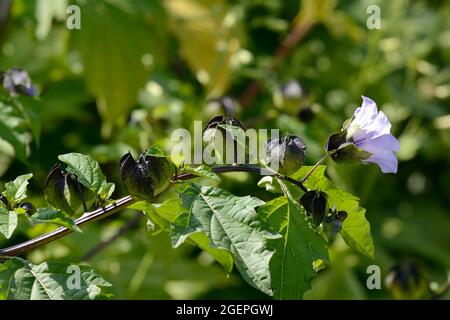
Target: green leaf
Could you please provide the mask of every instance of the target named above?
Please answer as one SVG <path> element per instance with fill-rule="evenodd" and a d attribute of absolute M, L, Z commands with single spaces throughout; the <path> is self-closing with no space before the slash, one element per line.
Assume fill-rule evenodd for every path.
<path fill-rule="evenodd" d="M 89 156 L 77 153 L 71 153 L 58 156 L 59 160 L 67 164 L 67 171 L 75 175 L 80 183 L 97 193 L 105 193 L 105 189 L 104 185 L 107 184 L 105 175 L 102 172 L 98 162 L 94 160 Z"/>
<path fill-rule="evenodd" d="M 221 181 L 220 177 L 212 170 L 212 168 L 206 165 L 201 165 L 197 167 L 184 166 L 179 170 L 179 174 L 188 173 L 201 177 L 203 177 L 218 181 Z"/>
<path fill-rule="evenodd" d="M 20 111 L 35 141 L 37 147 L 41 146 L 40 145 L 40 141 L 42 126 L 41 122 L 40 117 L 35 111 L 40 109 L 44 107 L 41 101 L 36 99 L 33 97 L 24 96 L 20 96 L 16 97 L 14 102 L 16 106 Z"/>
<path fill-rule="evenodd" d="M 227 250 L 213 246 L 210 240 L 207 235 L 203 233 L 198 232 L 192 234 L 189 238 L 193 243 L 193 244 L 198 246 L 198 247 L 211 255 L 215 260 L 221 264 L 225 271 L 229 274 L 233 271 L 233 256 L 231 252 Z"/>
<path fill-rule="evenodd" d="M 142 211 L 146 214 L 149 220 L 150 224 L 157 225 L 161 230 L 152 230 L 152 234 L 156 234 L 160 231 L 171 231 L 171 223 L 175 222 L 178 217 L 183 213 L 184 209 L 182 205 L 181 201 L 178 197 L 168 199 L 160 204 L 153 204 L 147 201 L 138 201 L 127 208 Z M 191 244 L 197 246 L 208 253 L 220 263 L 227 273 L 231 273 L 233 266 L 233 257 L 229 251 L 217 248 L 211 246 L 208 238 L 205 234 L 199 233 L 194 233 L 189 238 Z"/>
<path fill-rule="evenodd" d="M 11 100 L 0 98 L 0 135 L 1 139 L 5 141 L 11 145 L 14 150 L 14 156 L 22 162 L 26 162 L 27 152 L 26 152 L 28 141 L 26 129 L 27 125 L 26 121 L 21 113 L 17 108 Z M 10 153 L 5 150 L 1 150 L 6 153 Z"/>
<path fill-rule="evenodd" d="M 164 152 L 162 148 L 158 145 L 153 145 L 155 146 L 151 146 L 146 152 L 146 156 L 147 155 L 155 157 L 167 157 Z"/>
<path fill-rule="evenodd" d="M 139 15 L 132 15 L 105 1 L 86 1 L 81 8 L 83 13 L 82 28 L 75 36 L 79 36 L 83 63 L 85 70 L 84 74 L 90 91 L 96 96 L 99 112 L 103 120 L 103 134 L 109 137 L 114 127 L 124 125 L 128 116 L 136 101 L 138 92 L 145 84 L 148 74 L 142 62 L 142 57 L 154 49 L 151 39 L 154 31 L 144 23 Z"/>
<path fill-rule="evenodd" d="M 35 265 L 25 260 L 14 257 L 0 265 L 0 298 L 4 298 L 14 300 L 88 300 L 103 299 L 108 297 L 104 291 L 104 287 L 110 287 L 111 285 L 96 273 L 94 269 L 90 267 L 72 264 L 54 263 L 45 262 L 38 265 Z"/>
<path fill-rule="evenodd" d="M 316 189 L 326 192 L 328 196 L 328 202 L 330 207 L 336 206 L 337 210 L 347 211 L 348 217 L 344 220 L 340 233 L 345 241 L 348 245 L 362 254 L 370 258 L 374 259 L 374 246 L 369 223 L 365 217 L 365 209 L 359 206 L 359 198 L 336 187 L 325 175 L 326 166 L 321 165 L 314 171 L 304 184 L 308 189 L 312 190 Z M 268 180 L 263 177 L 264 181 L 260 181 L 259 185 L 275 191 L 281 190 L 279 183 L 276 179 Z M 285 183 L 294 199 L 299 199 L 303 193 L 298 187 L 288 182 Z M 302 179 L 312 167 L 310 166 L 305 166 L 290 177 L 298 180 Z M 273 184 L 268 187 L 267 184 Z"/>
<path fill-rule="evenodd" d="M 268 239 L 274 239 L 280 236 L 265 229 L 254 208 L 263 205 L 263 201 L 249 196 L 243 197 L 237 197 L 224 190 L 211 187 L 198 187 L 190 184 L 180 195 L 185 211 L 176 221 L 171 234 L 173 246 L 177 247 L 193 234 L 201 232 L 207 235 L 213 247 L 227 250 L 232 253 L 237 268 L 246 281 L 266 294 L 272 294 L 269 266 L 269 262 L 273 254 L 268 248 Z"/>
<path fill-rule="evenodd" d="M 82 232 L 80 228 L 75 224 L 74 220 L 70 218 L 67 214 L 59 210 L 51 208 L 38 208 L 36 212 L 30 217 L 32 223 L 35 224 L 50 223 L 65 227 L 78 232 Z"/>
<path fill-rule="evenodd" d="M 5 189 L 2 193 L 7 199 L 12 208 L 23 200 L 27 198 L 26 194 L 28 182 L 34 175 L 30 173 L 25 175 L 18 176 L 14 181 L 9 182 L 5 184 Z"/>
<path fill-rule="evenodd" d="M 12 211 L 10 211 L 2 207 L 0 207 L 0 233 L 1 233 L 8 239 L 11 237 L 17 226 L 18 222 L 18 217 L 16 212 Z"/>
<path fill-rule="evenodd" d="M 258 209 L 258 213 L 266 218 L 267 223 L 282 234 L 282 238 L 275 241 L 273 246 L 276 250 L 270 262 L 270 269 L 275 298 L 280 299 L 301 299 L 304 292 L 311 288 L 309 283 L 310 279 L 316 275 L 314 265 L 317 260 L 328 261 L 328 257 L 327 244 L 325 240 L 310 224 L 306 217 L 306 213 L 302 207 L 297 203 L 283 196 L 266 203 L 266 204 Z"/>
<path fill-rule="evenodd" d="M 159 205 L 162 207 L 169 207 L 167 216 L 165 213 L 166 212 L 163 208 L 159 214 L 157 211 L 155 205 L 147 201 L 138 201 L 127 208 L 144 212 L 148 219 L 148 223 L 149 229 L 152 233 L 154 235 L 162 231 L 169 231 L 170 229 L 171 214 L 178 212 L 175 210 L 170 210 L 174 208 L 172 208 L 170 204 L 168 206 L 167 201 Z M 155 225 L 159 226 L 159 230 L 155 230 Z"/>
<path fill-rule="evenodd" d="M 348 217 L 344 220 L 340 232 L 345 241 L 349 246 L 372 259 L 374 258 L 374 246 L 370 229 L 370 225 L 365 216 L 365 209 L 359 206 L 359 198 L 345 191 L 336 187 L 325 175 L 325 171 L 326 167 L 322 165 L 317 168 L 304 184 L 308 189 L 318 189 L 327 193 L 330 207 L 336 206 L 337 210 L 342 210 L 348 212 Z M 303 167 L 291 177 L 301 180 L 312 167 Z"/>

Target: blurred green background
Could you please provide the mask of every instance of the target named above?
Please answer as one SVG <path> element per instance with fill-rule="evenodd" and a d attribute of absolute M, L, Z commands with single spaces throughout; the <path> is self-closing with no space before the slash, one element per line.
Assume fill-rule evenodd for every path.
<path fill-rule="evenodd" d="M 125 195 L 118 177 L 117 162 L 127 150 L 139 151 L 158 143 L 170 152 L 172 130 L 181 127 L 192 129 L 194 120 L 206 121 L 221 111 L 220 103 L 210 102 L 226 95 L 234 100 L 235 116 L 244 123 L 259 128 L 277 128 L 303 137 L 308 146 L 308 163 L 312 164 L 320 158 L 328 135 L 340 129 L 342 123 L 361 102 L 361 94 L 373 98 L 393 123 L 392 133 L 400 139 L 399 168 L 397 175 L 383 175 L 376 166 L 347 165 L 337 166 L 328 161 L 328 174 L 338 185 L 360 197 L 371 225 L 376 249 L 376 260 L 372 261 L 354 252 L 338 238 L 331 248 L 332 265 L 317 274 L 305 299 L 386 299 L 420 296 L 421 286 L 392 290 L 383 281 L 381 290 L 367 290 L 366 283 L 368 265 L 380 265 L 383 280 L 394 266 L 408 262 L 416 267 L 397 273 L 403 282 L 418 275 L 432 286 L 443 285 L 450 277 L 450 151 L 450 1 L 400 0 L 393 1 L 281 0 L 98 0 L 0 0 L 0 71 L 19 66 L 28 71 L 39 92 L 39 99 L 24 99 L 23 103 L 34 111 L 42 128 L 39 141 L 23 136 L 29 155 L 27 162 L 16 160 L 12 147 L 0 139 L 0 172 L 2 183 L 24 173 L 33 172 L 35 176 L 31 183 L 34 204 L 43 204 L 42 188 L 46 176 L 58 155 L 68 152 L 88 153 L 100 162 L 109 179 L 117 184 L 115 198 Z M 237 273 L 229 276 L 207 254 L 187 245 L 173 251 L 167 234 L 150 235 L 144 220 L 88 261 L 106 279 L 114 284 L 115 299 L 267 298 L 243 282 Z M 131 209 L 86 227 L 83 234 L 71 235 L 29 254 L 27 258 L 36 263 L 46 260 L 78 262 L 100 241 L 108 238 L 136 215 Z M 237 195 L 251 194 L 267 201 L 272 196 L 256 186 L 257 177 L 241 174 L 227 174 L 221 185 Z M 46 231 L 46 226 L 22 227 L 10 241 L 0 240 L 0 248 L 17 243 Z M 69 30 L 66 25 L 67 9 L 72 3 L 81 7 L 81 30 Z M 370 4 L 380 7 L 381 29 L 369 29 L 366 24 Z M 284 96 L 281 88 L 293 80 L 300 82 L 302 94 L 294 100 Z"/>

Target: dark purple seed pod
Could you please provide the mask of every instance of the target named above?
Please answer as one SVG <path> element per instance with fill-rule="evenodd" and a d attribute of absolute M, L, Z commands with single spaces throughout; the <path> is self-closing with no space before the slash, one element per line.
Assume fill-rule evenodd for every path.
<path fill-rule="evenodd" d="M 155 156 L 142 153 L 137 162 L 130 153 L 126 153 L 120 161 L 119 169 L 124 185 L 129 194 L 134 197 L 146 200 L 152 200 L 154 196 L 158 195 L 167 189 L 175 173 L 175 166 L 169 158 L 162 156 Z"/>
<path fill-rule="evenodd" d="M 323 221 L 325 214 L 327 214 L 329 209 L 327 203 L 328 197 L 326 193 L 322 191 L 316 190 L 310 190 L 312 191 L 305 192 L 299 201 L 300 203 L 305 209 L 309 216 L 311 216 L 314 225 L 318 226 Z"/>
<path fill-rule="evenodd" d="M 291 175 L 300 169 L 303 165 L 306 159 L 307 149 L 305 143 L 300 137 L 292 135 L 284 135 L 286 136 L 276 137 L 269 140 L 266 145 L 266 160 L 272 168 L 278 167 L 278 173 L 285 175 Z"/>
<path fill-rule="evenodd" d="M 24 209 L 25 210 L 27 214 L 32 214 L 37 211 L 36 210 L 36 209 L 32 203 L 28 202 L 22 202 L 19 207 Z"/>

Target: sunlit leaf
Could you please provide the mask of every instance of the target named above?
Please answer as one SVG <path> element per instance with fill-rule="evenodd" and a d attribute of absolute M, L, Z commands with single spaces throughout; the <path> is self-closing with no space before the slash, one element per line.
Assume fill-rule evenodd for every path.
<path fill-rule="evenodd" d="M 33 174 L 29 173 L 31 174 L 27 174 L 19 176 L 14 180 L 10 182 L 6 183 L 4 187 L 6 189 L 2 193 L 6 198 L 11 206 L 19 203 L 23 200 L 27 198 L 26 192 L 27 192 L 28 181 L 33 177 Z"/>
<path fill-rule="evenodd" d="M 60 210 L 58 210 L 51 208 L 38 208 L 36 212 L 30 216 L 30 219 L 33 224 L 50 223 L 65 227 L 72 230 L 76 231 L 81 232 L 81 230 L 75 223 L 73 219 L 72 219 L 65 213 Z"/>
<path fill-rule="evenodd" d="M 249 196 L 245 197 L 237 197 L 224 190 L 211 187 L 197 187 L 190 184 L 180 195 L 186 212 L 177 219 L 171 235 L 174 248 L 182 243 L 191 235 L 198 232 L 205 233 L 211 241 L 211 245 L 223 249 L 228 250 L 232 253 L 237 268 L 246 281 L 266 294 L 272 294 L 269 266 L 269 262 L 274 252 L 268 249 L 268 240 L 278 238 L 277 234 L 272 233 L 265 229 L 254 208 L 263 205 L 263 201 Z"/>
<path fill-rule="evenodd" d="M 111 285 L 96 273 L 91 267 L 72 264 L 54 263 L 45 262 L 38 265 L 35 265 L 25 260 L 18 258 L 12 258 L 0 265 L 0 297 L 16 300 L 87 300 L 104 299 L 108 297 L 104 292 L 104 287 L 110 287 Z"/>
<path fill-rule="evenodd" d="M 10 211 L 2 207 L 0 207 L 0 233 L 1 233 L 8 239 L 10 238 L 17 227 L 18 221 L 18 217 L 16 212 L 12 211 Z"/>
<path fill-rule="evenodd" d="M 94 160 L 89 156 L 77 153 L 71 153 L 58 156 L 59 160 L 67 164 L 67 171 L 75 175 L 80 183 L 97 193 L 101 193 L 106 194 L 111 191 L 112 185 L 104 186 L 107 184 L 105 175 L 102 172 L 98 162 Z"/>
<path fill-rule="evenodd" d="M 274 244 L 275 252 L 270 263 L 270 269 L 275 298 L 280 299 L 301 299 L 304 292 L 311 288 L 309 283 L 310 279 L 316 275 L 314 268 L 314 264 L 317 260 L 328 261 L 328 255 L 327 244 L 325 240 L 309 223 L 306 217 L 306 213 L 302 207 L 297 203 L 285 197 L 281 197 L 268 202 L 263 206 L 258 209 L 258 213 L 265 218 L 272 227 L 283 235 L 283 238 L 276 240 Z"/>
<path fill-rule="evenodd" d="M 179 170 L 179 174 L 187 173 L 192 174 L 196 176 L 207 178 L 214 180 L 219 181 L 221 180 L 219 176 L 213 171 L 211 167 L 205 165 L 201 165 L 197 167 L 184 166 Z"/>
<path fill-rule="evenodd" d="M 99 111 L 104 121 L 103 132 L 105 136 L 110 135 L 113 127 L 123 125 L 137 98 L 138 91 L 145 83 L 147 73 L 142 62 L 143 55 L 150 52 L 151 38 L 147 32 L 151 31 L 138 18 L 126 13 L 121 9 L 105 1 L 87 1 L 80 9 L 83 13 L 81 30 L 78 31 L 80 39 L 82 57 L 85 70 L 84 74 L 90 90 L 96 96 Z"/>

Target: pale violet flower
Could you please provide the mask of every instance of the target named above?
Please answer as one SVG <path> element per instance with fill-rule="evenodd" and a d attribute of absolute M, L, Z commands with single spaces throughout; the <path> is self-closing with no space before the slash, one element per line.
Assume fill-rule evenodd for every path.
<path fill-rule="evenodd" d="M 332 159 L 337 162 L 343 162 L 349 160 L 358 160 L 364 163 L 373 163 L 378 165 L 383 173 L 397 173 L 398 161 L 396 155 L 400 148 L 398 140 L 394 136 L 390 134 L 391 125 L 387 117 L 382 111 L 378 111 L 376 103 L 369 98 L 362 96 L 363 102 L 361 106 L 356 109 L 352 118 L 345 122 L 341 131 L 330 135 L 327 144 L 325 148 Z"/>
<path fill-rule="evenodd" d="M 378 111 L 376 103 L 368 97 L 362 96 L 363 102 L 361 106 L 356 109 L 350 123 L 347 128 L 346 138 L 347 142 L 353 143 L 358 148 L 371 154 L 365 159 L 360 159 L 364 163 L 374 163 L 378 165 L 383 173 L 396 173 L 398 165 L 396 154 L 399 150 L 400 146 L 398 141 L 394 136 L 390 134 L 391 124 L 386 116 L 382 111 Z"/>

